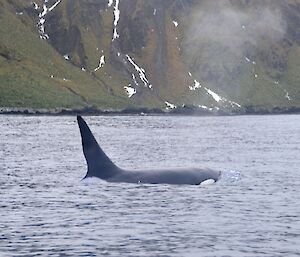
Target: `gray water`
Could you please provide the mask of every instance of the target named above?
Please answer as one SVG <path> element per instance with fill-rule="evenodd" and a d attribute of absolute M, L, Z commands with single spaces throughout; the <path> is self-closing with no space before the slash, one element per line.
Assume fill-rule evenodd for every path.
<path fill-rule="evenodd" d="M 85 117 L 100 144 L 113 161 L 123 168 L 207 167 L 223 171 L 221 180 L 210 186 L 187 186 L 108 183 L 97 179 L 81 180 L 86 171 L 85 159 L 82 153 L 80 136 L 75 117 L 44 117 L 0 116 L 0 211 L 0 256 L 239 256 L 300 256 L 300 115 L 278 116 L 206 117 L 130 116 Z"/>

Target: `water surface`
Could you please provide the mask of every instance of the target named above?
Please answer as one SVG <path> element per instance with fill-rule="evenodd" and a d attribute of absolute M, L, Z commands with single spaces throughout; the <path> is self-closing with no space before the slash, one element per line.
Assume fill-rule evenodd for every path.
<path fill-rule="evenodd" d="M 300 115 L 282 116 L 199 117 L 145 116 L 111 116 L 86 118 L 100 144 L 113 161 L 123 168 L 204 167 L 216 169 L 223 171 L 222 179 L 214 185 L 205 187 L 191 186 L 128 184 L 124 183 L 116 184 L 94 179 L 82 182 L 81 178 L 85 175 L 86 166 L 81 147 L 80 136 L 75 117 L 52 117 L 0 116 L 0 206 L 1 210 L 0 229 L 0 256 L 237 256 L 300 256 Z"/>

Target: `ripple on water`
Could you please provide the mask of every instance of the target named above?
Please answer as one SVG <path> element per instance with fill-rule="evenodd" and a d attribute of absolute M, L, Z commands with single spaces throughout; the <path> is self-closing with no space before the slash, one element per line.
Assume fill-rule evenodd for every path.
<path fill-rule="evenodd" d="M 0 144 L 1 190 L 0 253 L 5 256 L 183 256 L 295 256 L 299 255 L 300 229 L 299 215 L 300 211 L 299 193 L 300 173 L 299 148 L 300 116 L 282 116 L 211 117 L 121 116 L 87 117 L 92 129 L 107 153 L 118 164 L 125 168 L 142 168 L 176 166 L 184 167 L 201 165 L 222 171 L 222 179 L 213 185 L 203 187 L 197 186 L 155 185 L 116 183 L 108 183 L 98 179 L 80 180 L 85 176 L 86 166 L 82 152 L 79 132 L 74 117 L 40 117 L 0 116 L 1 139 Z"/>

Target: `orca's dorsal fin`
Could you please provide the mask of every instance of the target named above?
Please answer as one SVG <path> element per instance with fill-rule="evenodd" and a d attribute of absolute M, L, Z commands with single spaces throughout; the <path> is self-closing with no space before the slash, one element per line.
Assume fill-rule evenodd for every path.
<path fill-rule="evenodd" d="M 98 144 L 87 124 L 81 116 L 77 116 L 77 120 L 81 135 L 83 152 L 87 163 L 88 169 L 86 176 L 83 178 L 92 177 L 96 177 L 104 179 L 114 176 L 119 169 L 108 157 L 101 148 Z"/>

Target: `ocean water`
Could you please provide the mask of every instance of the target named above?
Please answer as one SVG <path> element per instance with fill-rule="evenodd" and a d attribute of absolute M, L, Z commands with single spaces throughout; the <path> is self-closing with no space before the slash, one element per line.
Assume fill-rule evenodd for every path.
<path fill-rule="evenodd" d="M 208 186 L 127 184 L 109 183 L 96 179 L 81 181 L 86 171 L 85 159 L 82 153 L 80 136 L 75 117 L 19 116 L 0 116 L 0 256 L 237 256 L 300 256 L 300 115 L 280 116 L 191 117 L 177 116 L 109 116 L 85 117 L 101 146 L 116 164 L 124 168 L 202 167 L 222 170 L 222 177 L 216 184 Z"/>

